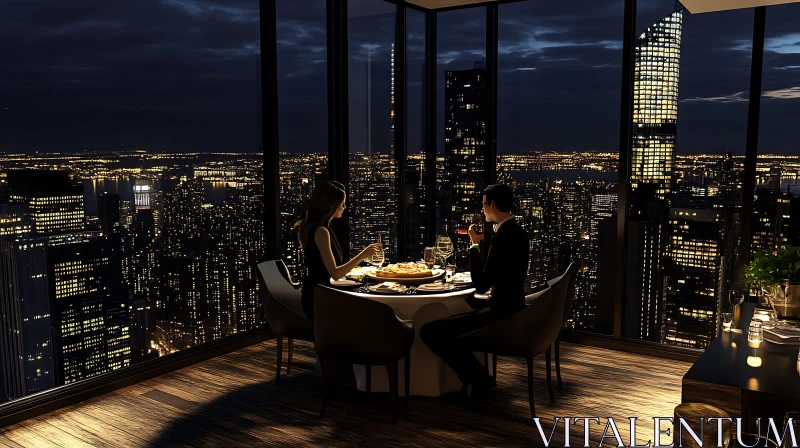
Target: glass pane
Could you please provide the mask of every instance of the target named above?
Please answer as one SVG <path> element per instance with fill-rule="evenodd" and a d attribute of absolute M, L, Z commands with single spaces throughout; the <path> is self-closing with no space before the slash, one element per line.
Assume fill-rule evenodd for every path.
<path fill-rule="evenodd" d="M 800 17 L 800 3 L 772 6 L 767 8 L 759 138 L 759 154 L 756 172 L 756 186 L 753 215 L 753 242 L 750 256 L 760 252 L 773 252 L 787 246 L 800 247 L 800 197 L 800 146 L 797 142 L 795 125 L 800 119 Z M 790 301 L 783 307 L 783 295 L 775 297 L 776 309 L 780 318 L 787 317 L 795 319 L 800 318 L 800 308 L 791 305 L 792 294 L 788 294 Z M 791 284 L 798 283 L 797 275 L 788 275 Z"/>
<path fill-rule="evenodd" d="M 281 222 L 281 256 L 295 282 L 301 282 L 305 275 L 302 249 L 293 226 L 301 217 L 305 205 L 317 183 L 326 177 L 327 171 L 328 138 L 327 129 L 327 60 L 326 9 L 325 1 L 299 2 L 288 0 L 279 0 L 277 5 L 278 79 Z"/>
<path fill-rule="evenodd" d="M 613 331 L 613 294 L 606 293 L 613 290 L 617 202 L 621 43 L 623 20 L 623 4 L 590 6 L 590 11 L 583 15 L 572 14 L 576 6 L 566 3 L 519 2 L 500 6 L 498 97 L 498 181 L 512 186 L 518 200 L 516 218 L 528 230 L 531 255 L 527 288 L 532 290 L 564 272 L 572 261 L 580 263 L 572 312 L 568 327 L 608 334 Z"/>
<path fill-rule="evenodd" d="M 631 173 L 632 198 L 629 211 L 624 336 L 685 347 L 706 348 L 713 339 L 720 325 L 721 310 L 728 307 L 728 293 L 733 283 L 740 224 L 742 154 L 745 148 L 753 10 L 739 10 L 693 15 L 687 11 L 645 9 L 640 13 L 634 86 L 634 133 Z M 720 36 L 724 36 L 725 45 L 720 45 Z"/>
<path fill-rule="evenodd" d="M 382 0 L 365 0 L 356 8 L 349 8 L 348 30 L 350 134 L 350 180 L 348 200 L 351 256 L 380 239 L 385 249 L 385 262 L 397 262 L 397 217 L 398 203 L 396 165 L 394 158 L 394 97 L 395 93 L 394 74 L 395 6 Z"/>
<path fill-rule="evenodd" d="M 404 202 L 406 209 L 406 236 L 407 252 L 410 260 L 421 260 L 425 245 L 426 223 L 428 212 L 426 208 L 426 195 L 429 190 L 435 195 L 435 188 L 426 187 L 425 175 L 427 168 L 425 161 L 426 144 L 423 138 L 424 126 L 424 108 L 425 44 L 425 14 L 415 10 L 407 9 L 407 117 L 406 121 L 408 130 L 406 181 L 406 195 Z"/>
<path fill-rule="evenodd" d="M 219 8 L 204 3 L 160 2 L 145 7 L 137 2 L 111 2 L 99 9 L 79 0 L 71 3 L 81 14 L 56 14 L 24 1 L 6 7 L 0 39 L 17 43 L 3 51 L 5 68 L 0 75 L 4 101 L 3 148 L 15 155 L 2 160 L 5 193 L 0 194 L 0 283 L 0 304 L 4 333 L 11 324 L 13 339 L 0 349 L 0 402 L 78 381 L 254 328 L 264 322 L 255 263 L 263 258 L 263 205 L 259 109 L 259 3 L 254 0 Z"/>
<path fill-rule="evenodd" d="M 439 140 L 437 176 L 441 175 L 437 197 L 437 234 L 449 235 L 455 247 L 454 259 L 459 268 L 467 268 L 470 243 L 466 231 L 474 216 L 480 213 L 484 171 L 484 156 L 486 141 L 486 114 L 489 109 L 486 103 L 485 34 L 485 8 L 477 7 L 467 9 L 438 13 L 437 84 L 438 114 L 444 118 L 442 124 L 438 126 Z"/>

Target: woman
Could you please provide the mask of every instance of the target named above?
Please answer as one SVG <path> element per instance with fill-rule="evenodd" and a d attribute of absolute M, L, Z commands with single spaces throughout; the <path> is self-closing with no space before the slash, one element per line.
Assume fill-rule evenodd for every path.
<path fill-rule="evenodd" d="M 342 184 L 335 181 L 319 182 L 313 191 L 303 219 L 297 222 L 294 226 L 298 233 L 298 240 L 304 252 L 307 275 L 302 287 L 301 303 L 306 316 L 313 321 L 314 317 L 314 292 L 317 285 L 329 285 L 329 278 L 339 279 L 344 276 L 360 263 L 382 249 L 380 243 L 375 243 L 368 246 L 357 255 L 346 263 L 342 264 L 342 252 L 334 232 L 329 226 L 332 219 L 341 217 L 346 206 L 346 193 Z"/>

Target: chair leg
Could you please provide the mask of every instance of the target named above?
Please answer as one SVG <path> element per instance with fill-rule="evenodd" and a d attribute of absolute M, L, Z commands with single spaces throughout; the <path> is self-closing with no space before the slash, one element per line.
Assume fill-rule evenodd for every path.
<path fill-rule="evenodd" d="M 371 370 L 372 366 L 370 365 L 365 365 L 366 381 L 366 385 L 365 390 L 369 397 L 370 394 L 371 396 L 371 378 L 372 380 Z"/>
<path fill-rule="evenodd" d="M 387 365 L 387 369 L 390 389 L 390 400 L 392 419 L 392 423 L 396 425 L 398 418 L 398 391 L 399 387 L 398 380 L 398 366 L 396 361 Z"/>
<path fill-rule="evenodd" d="M 291 367 L 293 354 L 293 340 L 292 338 L 288 338 L 288 355 L 287 366 L 286 375 L 290 374 Z"/>
<path fill-rule="evenodd" d="M 489 354 L 488 352 L 484 352 L 484 368 L 487 369 L 487 373 L 488 375 L 489 363 Z"/>
<path fill-rule="evenodd" d="M 562 381 L 560 369 L 560 336 L 555 339 L 555 361 L 557 377 L 558 387 L 560 390 L 562 387 Z"/>
<path fill-rule="evenodd" d="M 528 394 L 530 410 L 532 418 L 536 418 L 534 402 L 533 385 L 533 358 L 531 357 L 526 358 L 527 362 L 528 372 Z"/>
<path fill-rule="evenodd" d="M 552 348 L 548 347 L 545 352 L 546 360 L 546 377 L 549 396 L 552 403 L 554 400 L 551 377 L 551 349 Z"/>
<path fill-rule="evenodd" d="M 405 409 L 408 409 L 410 398 L 410 378 L 411 374 L 410 367 L 410 350 L 406 355 L 404 363 L 404 372 L 405 394 Z"/>
<path fill-rule="evenodd" d="M 322 387 L 321 400 L 320 419 L 324 418 L 326 403 L 328 399 L 330 391 L 331 384 L 329 382 L 329 362 L 321 358 L 319 360 L 322 372 Z"/>
<path fill-rule="evenodd" d="M 278 384 L 280 380 L 281 368 L 282 364 L 283 336 L 284 335 L 280 334 L 276 335 L 277 347 L 277 365 L 276 370 L 275 383 Z"/>
<path fill-rule="evenodd" d="M 496 380 L 497 376 L 497 355 L 495 354 L 493 354 L 493 369 L 492 367 L 493 372 L 492 375 L 495 380 Z"/>

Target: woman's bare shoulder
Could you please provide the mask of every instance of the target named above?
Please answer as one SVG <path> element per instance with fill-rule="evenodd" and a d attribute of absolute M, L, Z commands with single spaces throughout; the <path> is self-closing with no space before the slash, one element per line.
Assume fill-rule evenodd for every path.
<path fill-rule="evenodd" d="M 319 226 L 316 230 L 314 235 L 315 239 L 318 238 L 330 239 L 330 234 L 327 228 L 323 226 Z"/>

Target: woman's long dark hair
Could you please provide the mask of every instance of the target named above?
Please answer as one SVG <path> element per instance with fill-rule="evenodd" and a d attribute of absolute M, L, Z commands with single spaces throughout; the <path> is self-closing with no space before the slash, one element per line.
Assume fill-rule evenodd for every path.
<path fill-rule="evenodd" d="M 345 199 L 345 189 L 343 185 L 336 181 L 322 181 L 315 187 L 307 204 L 305 213 L 301 219 L 294 224 L 293 228 L 297 230 L 299 243 L 303 248 L 308 240 L 310 230 L 320 225 L 328 226 L 326 225 L 339 206 Z"/>

